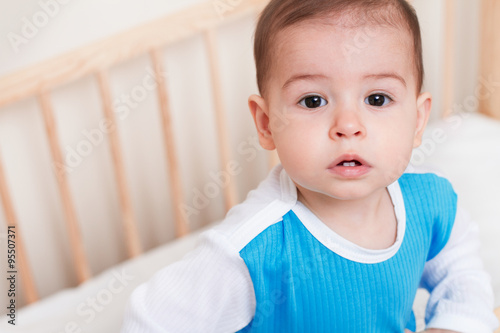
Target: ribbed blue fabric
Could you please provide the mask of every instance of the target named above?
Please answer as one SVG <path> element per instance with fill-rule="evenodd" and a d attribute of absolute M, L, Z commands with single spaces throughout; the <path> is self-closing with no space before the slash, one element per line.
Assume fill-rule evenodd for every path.
<path fill-rule="evenodd" d="M 447 242 L 452 229 L 456 210 L 456 196 L 448 181 L 432 174 L 404 174 L 399 180 L 406 211 L 406 231 L 400 248 L 396 254 L 387 260 L 373 264 L 362 263 L 346 259 L 328 248 L 315 238 L 304 226 L 293 211 L 289 211 L 281 221 L 267 228 L 244 247 L 240 253 L 249 270 L 256 296 L 256 311 L 252 322 L 239 332 L 356 332 L 403 332 L 405 327 L 415 331 L 415 321 L 412 311 L 412 304 L 422 275 L 425 262 L 437 255 Z"/>

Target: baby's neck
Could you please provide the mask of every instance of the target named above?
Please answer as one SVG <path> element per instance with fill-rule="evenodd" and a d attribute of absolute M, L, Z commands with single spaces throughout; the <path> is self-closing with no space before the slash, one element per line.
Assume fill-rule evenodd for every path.
<path fill-rule="evenodd" d="M 307 200 L 299 191 L 298 195 L 298 199 L 322 221 L 326 225 L 342 237 L 362 247 L 370 249 L 384 249 L 389 247 L 395 242 L 397 233 L 397 223 L 391 198 L 386 188 L 368 198 L 356 200 L 330 200 L 328 204 L 311 200 Z"/>

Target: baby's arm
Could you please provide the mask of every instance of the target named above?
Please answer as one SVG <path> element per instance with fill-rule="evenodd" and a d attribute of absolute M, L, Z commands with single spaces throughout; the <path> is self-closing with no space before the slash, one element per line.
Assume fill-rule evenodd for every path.
<path fill-rule="evenodd" d="M 427 332 L 434 332 L 429 329 L 445 329 L 460 332 L 483 333 L 491 333 L 498 324 L 493 312 L 493 294 L 488 274 L 484 271 L 479 252 L 480 244 L 478 232 L 478 228 L 462 210 L 458 208 L 452 232 L 446 246 L 432 259 L 425 266 L 421 286 L 425 288 L 430 292 L 430 296 L 426 311 Z"/>
<path fill-rule="evenodd" d="M 224 237 L 213 231 L 204 234 L 203 242 L 198 246 L 196 250 L 181 261 L 167 267 L 158 272 L 150 281 L 137 288 L 132 295 L 124 319 L 121 333 L 144 332 L 152 333 L 169 332 L 234 332 L 246 326 L 251 320 L 255 307 L 255 299 L 252 283 L 246 265 L 237 252 Z"/>

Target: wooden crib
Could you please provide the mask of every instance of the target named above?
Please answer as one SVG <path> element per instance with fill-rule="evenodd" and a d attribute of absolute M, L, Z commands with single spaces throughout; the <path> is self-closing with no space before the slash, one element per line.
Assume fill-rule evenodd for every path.
<path fill-rule="evenodd" d="M 190 226 L 186 213 L 185 203 L 187 195 L 179 159 L 178 139 L 172 117 L 172 90 L 164 73 L 168 70 L 165 60 L 165 49 L 186 39 L 202 38 L 210 76 L 211 99 L 217 140 L 218 163 L 221 169 L 233 163 L 236 144 L 230 137 L 230 125 L 221 69 L 224 65 L 218 41 L 220 28 L 242 19 L 254 21 L 268 0 L 240 0 L 203 2 L 176 13 L 17 72 L 0 78 L 0 112 L 11 105 L 22 105 L 23 101 L 32 101 L 41 115 L 41 124 L 45 129 L 45 139 L 50 149 L 50 158 L 60 202 L 56 205 L 62 212 L 70 258 L 75 274 L 70 287 L 94 283 L 96 273 L 109 272 L 114 267 L 93 269 L 82 233 L 82 226 L 93 221 L 83 221 L 76 208 L 75 188 L 71 186 L 70 176 L 62 147 L 66 144 L 60 137 L 61 124 L 54 111 L 53 92 L 84 78 L 91 78 L 96 84 L 100 100 L 104 127 L 108 129 L 104 136 L 109 144 L 113 179 L 121 216 L 120 234 L 125 244 L 126 257 L 137 261 L 145 251 L 140 236 L 144 221 L 137 219 L 123 151 L 124 144 L 120 129 L 114 94 L 109 72 L 113 68 L 124 64 L 138 57 L 147 57 L 150 67 L 147 85 L 156 94 L 161 130 L 161 139 L 167 166 L 165 171 L 170 193 L 170 212 L 177 238 L 188 235 L 204 225 Z M 8 248 L 15 248 L 16 257 L 8 271 L 15 275 L 24 298 L 16 300 L 19 305 L 30 304 L 25 313 L 36 313 L 40 297 L 38 271 L 34 270 L 26 244 L 34 241 L 25 236 L 32 221 L 19 219 L 19 211 L 30 208 L 13 199 L 12 167 L 8 170 L 5 166 L 7 157 L 0 149 L 0 193 L 6 224 L 6 242 Z M 499 56 L 500 7 L 494 0 L 483 0 L 482 14 L 481 69 L 482 76 L 496 75 L 500 78 L 500 66 L 496 60 Z M 450 116 L 456 97 L 453 92 L 454 75 L 456 68 L 454 53 L 455 43 L 454 30 L 455 4 L 453 0 L 444 1 L 446 19 L 443 76 L 443 90 L 442 117 Z M 220 187 L 223 197 L 224 207 L 216 218 L 211 217 L 212 221 L 220 220 L 228 209 L 242 199 L 242 194 L 256 185 L 256 181 L 243 188 L 237 188 L 238 181 L 231 176 L 226 184 Z M 496 92 L 491 98 L 480 100 L 479 111 L 490 117 L 500 119 L 500 93 Z M 262 166 L 256 178 L 261 178 L 269 167 L 277 163 L 275 155 L 267 155 L 262 151 L 254 150 L 259 155 Z M 39 327 L 35 315 L 25 327 Z M 65 325 L 50 327 L 59 331 Z M 101 244 L 101 251 L 106 251 L 107 244 Z M 187 241 L 192 248 L 194 236 Z M 500 318 L 500 307 L 496 312 Z M 143 90 L 137 88 L 137 95 Z M 41 248 L 31 251 L 45 251 Z"/>
<path fill-rule="evenodd" d="M 173 211 L 176 235 L 180 237 L 190 232 L 182 208 L 183 193 L 170 112 L 168 87 L 161 77 L 165 71 L 161 53 L 164 47 L 197 34 L 202 34 L 205 39 L 212 77 L 213 99 L 215 106 L 221 165 L 225 165 L 230 161 L 226 119 L 220 80 L 216 26 L 246 15 L 256 15 L 266 2 L 261 0 L 243 2 L 233 8 L 226 8 L 227 13 L 219 12 L 212 2 L 202 4 L 97 43 L 3 78 L 0 83 L 0 107 L 34 96 L 38 101 L 42 113 L 54 165 L 63 168 L 64 164 L 57 124 L 54 114 L 51 99 L 51 90 L 85 76 L 94 76 L 98 83 L 105 118 L 111 128 L 117 124 L 108 74 L 109 68 L 143 54 L 149 54 L 154 71 L 163 131 L 163 141 L 167 158 L 170 183 L 175 210 Z M 115 176 L 118 189 L 127 247 L 128 257 L 135 257 L 142 252 L 138 236 L 137 222 L 135 218 L 126 177 L 120 142 L 117 131 L 110 131 L 109 136 Z M 67 172 L 57 172 L 57 181 L 75 268 L 79 284 L 90 278 L 92 274 L 84 248 L 79 226 L 81 222 L 76 214 L 72 192 L 69 186 Z M 33 276 L 28 264 L 22 234 L 16 233 L 19 274 L 23 277 L 22 281 L 28 303 L 35 302 L 38 298 Z M 8 226 L 17 229 L 19 224 L 9 191 L 8 179 L 0 163 L 0 188 Z M 226 210 L 236 203 L 235 183 L 231 182 L 224 190 Z M 224 20 L 219 16 L 224 14 Z"/>

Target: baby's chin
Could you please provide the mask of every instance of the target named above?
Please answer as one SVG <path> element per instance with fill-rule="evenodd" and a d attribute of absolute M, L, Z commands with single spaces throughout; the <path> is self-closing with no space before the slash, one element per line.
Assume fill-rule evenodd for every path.
<path fill-rule="evenodd" d="M 358 201 L 362 201 L 369 198 L 373 195 L 379 195 L 384 194 L 387 188 L 393 182 L 386 184 L 368 184 L 368 182 L 363 183 L 359 180 L 344 184 L 337 185 L 333 184 L 330 188 L 317 188 L 310 186 L 301 186 L 296 183 L 297 193 L 297 200 L 307 205 L 308 202 L 322 203 L 327 204 L 332 204 L 336 202 Z"/>

